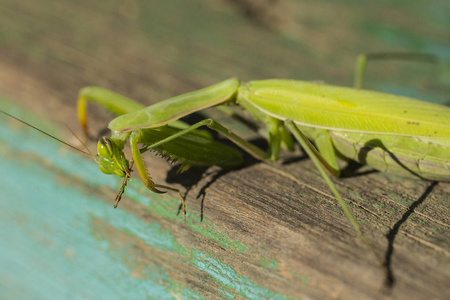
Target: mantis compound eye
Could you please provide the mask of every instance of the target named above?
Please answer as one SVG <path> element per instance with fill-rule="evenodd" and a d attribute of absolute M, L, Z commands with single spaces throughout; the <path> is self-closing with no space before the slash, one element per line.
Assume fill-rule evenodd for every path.
<path fill-rule="evenodd" d="M 112 143 L 110 139 L 106 137 L 102 137 L 99 141 L 97 146 L 97 150 L 100 156 L 105 157 L 111 157 L 113 152 L 113 147 Z"/>
<path fill-rule="evenodd" d="M 98 154 L 96 160 L 102 172 L 106 174 L 114 174 L 120 177 L 125 177 L 128 173 L 127 174 L 128 166 L 128 162 L 116 144 L 111 139 L 106 137 L 102 137 L 99 141 L 97 146 Z"/>

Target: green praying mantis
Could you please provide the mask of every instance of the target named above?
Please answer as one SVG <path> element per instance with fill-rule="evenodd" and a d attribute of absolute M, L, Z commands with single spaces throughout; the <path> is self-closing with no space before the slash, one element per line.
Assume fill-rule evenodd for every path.
<path fill-rule="evenodd" d="M 367 57 L 363 55 L 359 59 L 359 72 L 356 78 L 356 88 L 341 87 L 309 82 L 278 79 L 242 82 L 232 78 L 203 89 L 165 100 L 147 107 L 123 96 L 99 87 L 87 87 L 80 91 L 78 101 L 78 117 L 86 136 L 88 132 L 87 115 L 88 102 L 96 102 L 119 116 L 107 125 L 112 133 L 110 137 L 102 137 L 97 144 L 98 153 L 94 158 L 104 173 L 116 175 L 124 179 L 114 205 L 118 206 L 134 166 L 148 189 L 156 193 L 175 192 L 180 196 L 184 218 L 186 214 L 185 200 L 177 188 L 154 183 L 142 158 L 143 153 L 151 150 L 181 164 L 180 172 L 192 166 L 206 166 L 215 165 L 225 168 L 238 167 L 242 162 L 242 155 L 240 151 L 216 141 L 208 132 L 198 129 L 205 126 L 223 135 L 240 148 L 259 160 L 272 161 L 278 159 L 282 147 L 292 151 L 296 140 L 312 160 L 333 193 L 351 224 L 373 252 L 371 244 L 330 178 L 329 174 L 338 177 L 341 171 L 338 165 L 338 159 L 353 160 L 370 166 L 378 170 L 404 176 L 436 181 L 450 181 L 450 108 L 445 106 L 410 98 L 361 89 Z M 193 125 L 185 124 L 180 119 L 195 112 L 222 105 L 237 106 L 247 111 L 259 122 L 265 124 L 269 146 L 267 152 L 246 141 L 212 119 L 205 119 Z M 126 158 L 123 150 L 128 140 L 131 148 L 132 159 Z"/>
<path fill-rule="evenodd" d="M 178 189 L 154 183 L 143 161 L 142 153 L 153 150 L 172 160 L 181 162 L 181 172 L 192 166 L 216 165 L 226 168 L 236 167 L 242 163 L 241 153 L 235 149 L 221 144 L 199 128 L 205 126 L 223 135 L 240 148 L 259 160 L 274 161 L 279 157 L 281 146 L 289 150 L 294 150 L 294 137 L 312 160 L 333 193 L 351 224 L 369 247 L 373 248 L 330 178 L 329 174 L 338 177 L 340 173 L 338 158 L 356 161 L 382 171 L 404 176 L 437 181 L 450 181 L 450 108 L 445 106 L 410 98 L 355 88 L 340 87 L 310 82 L 278 79 L 242 82 L 232 78 L 206 88 L 168 99 L 146 107 L 116 93 L 97 87 L 88 87 L 80 90 L 78 102 L 78 117 L 87 135 L 87 102 L 95 102 L 120 115 L 109 123 L 108 127 L 112 133 L 110 137 L 102 137 L 98 143 L 97 162 L 104 173 L 117 175 L 125 179 L 115 201 L 115 208 L 120 200 L 134 165 L 147 188 L 156 193 L 171 191 L 177 192 L 182 202 L 183 215 L 187 214 L 185 202 Z M 195 112 L 222 105 L 238 106 L 247 111 L 258 121 L 266 125 L 269 148 L 267 152 L 246 141 L 212 119 L 205 119 L 193 125 L 184 124 L 179 119 Z M 359 57 L 358 72 L 355 85 L 361 88 L 368 55 Z M 122 151 L 128 139 L 131 147 L 132 159 L 128 160 Z"/>

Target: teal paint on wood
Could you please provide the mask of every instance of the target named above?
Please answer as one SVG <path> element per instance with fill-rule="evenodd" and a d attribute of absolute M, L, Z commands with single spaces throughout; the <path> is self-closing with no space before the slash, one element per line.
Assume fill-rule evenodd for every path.
<path fill-rule="evenodd" d="M 239 295 L 249 299 L 287 299 L 283 296 L 256 284 L 213 256 L 203 253 L 201 249 L 187 250 L 172 233 L 151 220 L 143 220 L 133 214 L 122 209 L 114 209 L 111 201 L 104 201 L 81 187 L 80 182 L 88 183 L 93 189 L 117 189 L 121 180 L 102 174 L 94 162 L 66 149 L 63 145 L 11 120 L 0 117 L 0 141 L 3 146 L 0 151 L 0 191 L 0 271 L 0 294 L 6 299 L 203 299 L 200 295 L 174 280 L 164 267 L 157 265 L 141 265 L 130 251 L 130 245 L 117 246 L 104 236 L 101 229 L 111 227 L 117 233 L 121 232 L 138 243 L 144 243 L 156 251 L 183 261 L 216 280 L 221 287 L 217 292 L 230 300 Z M 190 228 L 211 240 L 239 253 L 246 251 L 246 246 L 240 242 L 230 240 L 226 234 L 206 222 L 198 224 L 198 215 L 191 214 L 186 223 L 174 213 L 179 203 L 175 197 L 156 195 L 144 189 L 136 179 L 127 189 L 127 197 L 140 204 L 143 210 L 162 211 L 164 217 L 176 220 L 183 226 L 187 223 Z M 15 112 L 25 119 L 28 114 L 15 108 Z M 37 125 L 44 128 L 50 125 L 40 120 Z"/>
<path fill-rule="evenodd" d="M 101 218 L 105 221 L 115 219 L 112 223 L 122 229 L 128 229 L 138 235 L 146 233 L 152 239 L 145 241 L 158 247 L 171 249 L 173 245 L 169 235 L 160 232 L 156 226 L 141 224 L 132 217 L 127 217 L 123 211 L 114 211 L 107 205 L 81 194 L 75 189 L 58 184 L 57 175 L 33 162 L 20 163 L 14 160 L 7 159 L 2 161 L 1 181 L 2 199 L 0 203 L 2 214 L 0 221 L 1 248 L 2 282 L 6 284 L 2 287 L 2 295 L 7 295 L 14 299 L 112 299 L 118 294 L 128 299 L 142 299 L 151 295 L 158 299 L 174 299 L 163 286 L 157 284 L 152 280 L 142 280 L 129 277 L 130 270 L 109 252 L 109 245 L 104 241 L 97 240 L 91 233 L 92 216 Z M 36 205 L 36 195 L 47 198 Z"/>
<path fill-rule="evenodd" d="M 230 267 L 224 264 L 219 260 L 205 254 L 200 250 L 193 250 L 193 259 L 191 262 L 199 269 L 211 275 L 223 285 L 237 291 L 239 295 L 243 296 L 247 299 L 252 299 L 256 300 L 261 299 L 272 299 L 276 300 L 287 299 L 282 295 L 278 294 L 254 284 L 248 277 L 239 275 Z"/>

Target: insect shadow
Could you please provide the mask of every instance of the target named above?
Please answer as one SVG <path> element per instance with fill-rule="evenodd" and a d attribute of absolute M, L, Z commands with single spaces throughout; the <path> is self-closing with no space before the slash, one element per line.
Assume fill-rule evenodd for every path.
<path fill-rule="evenodd" d="M 305 160 L 309 158 L 307 155 L 308 154 L 303 153 L 301 156 L 297 156 L 284 159 L 282 163 L 280 164 L 285 165 L 289 165 L 293 163 L 299 162 Z"/>
<path fill-rule="evenodd" d="M 259 162 L 259 161 L 254 158 L 253 157 L 244 155 L 244 164 L 241 166 L 237 168 L 231 170 L 227 170 L 223 169 L 215 173 L 205 185 L 203 185 L 197 195 L 196 199 L 202 198 L 201 199 L 201 210 L 200 219 L 201 223 L 203 221 L 204 213 L 204 203 L 206 196 L 206 191 L 216 180 L 230 172 L 233 171 L 233 172 L 247 168 Z"/>
<path fill-rule="evenodd" d="M 437 181 L 432 181 L 430 185 L 426 189 L 420 197 L 410 205 L 408 209 L 403 215 L 399 221 L 392 227 L 386 236 L 388 242 L 388 246 L 384 258 L 384 265 L 386 268 L 385 286 L 389 288 L 393 287 L 395 283 L 395 279 L 392 268 L 392 259 L 394 252 L 394 242 L 400 228 L 402 224 L 406 221 L 419 205 L 421 205 L 428 196 L 433 190 L 438 183 Z M 426 180 L 405 165 L 391 152 L 387 149 L 379 139 L 375 139 L 368 141 L 360 151 L 358 159 L 365 164 L 369 152 L 377 148 L 382 149 L 387 155 L 399 165 L 406 170 L 411 174 L 423 180 Z"/>
<path fill-rule="evenodd" d="M 353 160 L 348 160 L 347 165 L 342 169 L 339 177 L 342 178 L 353 178 L 363 176 L 370 174 L 379 172 L 378 170 L 374 169 L 372 169 L 364 171 L 359 171 L 361 168 L 366 166 L 366 165 Z"/>
<path fill-rule="evenodd" d="M 395 282 L 395 279 L 392 268 L 392 259 L 394 252 L 394 242 L 400 228 L 405 221 L 406 221 L 419 205 L 421 205 L 428 196 L 433 190 L 438 183 L 436 180 L 429 185 L 421 196 L 409 206 L 407 211 L 403 214 L 400 220 L 398 220 L 386 235 L 388 242 L 388 246 L 385 255 L 384 260 L 384 264 L 387 270 L 387 273 L 385 281 L 385 286 L 392 288 Z"/>
<path fill-rule="evenodd" d="M 373 139 L 366 142 L 359 152 L 358 157 L 359 162 L 363 164 L 367 164 L 367 157 L 370 151 L 372 151 L 378 148 L 382 150 L 388 155 L 389 155 L 392 160 L 405 170 L 415 177 L 423 180 L 427 180 L 409 168 L 396 157 L 396 155 L 389 151 L 382 141 L 378 139 Z"/>
<path fill-rule="evenodd" d="M 259 162 L 259 161 L 245 152 L 243 152 L 243 159 L 244 163 L 240 167 L 232 169 L 221 169 L 217 171 L 208 172 L 211 166 L 203 167 L 193 167 L 183 173 L 186 176 L 180 176 L 178 171 L 179 167 L 178 165 L 174 165 L 168 172 L 166 177 L 166 181 L 171 184 L 175 183 L 180 184 L 185 188 L 184 198 L 188 199 L 187 194 L 203 179 L 208 177 L 208 181 L 201 187 L 195 199 L 201 198 L 201 205 L 200 220 L 202 223 L 204 216 L 204 202 L 206 198 L 206 190 L 220 178 L 230 172 L 233 172 L 247 168 Z M 250 142 L 264 149 L 268 147 L 266 140 L 262 138 L 258 139 L 252 140 Z M 219 136 L 218 140 L 226 145 L 233 145 L 228 139 L 221 139 Z M 182 209 L 182 205 L 180 204 L 177 215 L 181 213 Z"/>
<path fill-rule="evenodd" d="M 337 153 L 338 157 L 342 159 L 347 161 L 347 165 L 342 169 L 339 178 L 350 178 L 363 176 L 381 171 L 374 169 L 361 172 L 357 171 L 361 168 L 367 165 L 367 157 L 370 151 L 372 151 L 378 148 L 384 151 L 394 161 L 400 166 L 407 171 L 413 176 L 423 180 L 427 180 L 409 168 L 404 164 L 391 152 L 387 149 L 379 139 L 372 139 L 365 143 L 363 147 L 359 151 L 358 158 L 359 162 L 347 158 L 341 154 Z M 299 161 L 303 159 L 307 159 L 307 156 L 303 156 L 298 159 L 292 161 Z"/>

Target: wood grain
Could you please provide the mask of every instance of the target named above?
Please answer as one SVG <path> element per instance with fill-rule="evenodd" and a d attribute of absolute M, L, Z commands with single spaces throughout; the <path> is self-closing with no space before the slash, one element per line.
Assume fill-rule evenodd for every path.
<path fill-rule="evenodd" d="M 7 299 L 59 299 L 69 296 L 76 299 L 447 299 L 450 295 L 448 284 L 450 280 L 450 184 L 411 180 L 362 168 L 360 175 L 334 180 L 380 255 L 389 261 L 395 283 L 389 290 L 383 287 L 384 275 L 370 252 L 358 238 L 310 160 L 299 151 L 293 154 L 283 153 L 281 161 L 274 163 L 257 162 L 249 158 L 241 169 L 222 172 L 219 168 L 193 169 L 182 175 L 175 175 L 176 167 L 148 155 L 149 170 L 157 182 L 168 183 L 187 191 L 188 218 L 185 223 L 179 214 L 179 203 L 174 195 L 156 195 L 146 190 L 137 179 L 130 183 L 118 210 L 111 209 L 121 181 L 102 174 L 92 162 L 2 117 L 1 218 L 0 292 Z M 85 85 L 104 86 L 148 104 L 234 76 L 243 80 L 275 77 L 325 81 L 336 84 L 349 84 L 356 54 L 370 50 L 428 50 L 439 44 L 449 54 L 448 19 L 444 21 L 430 11 L 448 11 L 448 4 L 436 2 L 434 10 L 428 9 L 428 1 L 414 1 L 400 7 L 370 4 L 318 3 L 314 1 L 277 1 L 276 11 L 285 17 L 277 26 L 263 26 L 242 16 L 231 1 L 166 1 L 105 1 L 102 5 L 84 1 L 32 1 L 25 3 L 4 0 L 0 5 L 0 92 L 2 104 L 75 143 L 78 143 L 60 124 L 78 128 L 75 111 L 76 92 Z M 445 83 L 433 89 L 423 85 L 429 66 L 411 64 L 381 63 L 371 67 L 368 83 L 372 89 L 402 92 L 442 102 L 449 96 Z M 99 133 L 112 116 L 100 109 L 91 107 L 92 133 Z M 254 134 L 239 126 L 234 129 L 249 140 L 259 140 Z M 225 116 L 211 110 L 211 115 L 223 122 L 228 122 Z M 406 46 L 397 40 L 401 35 L 407 41 Z"/>

